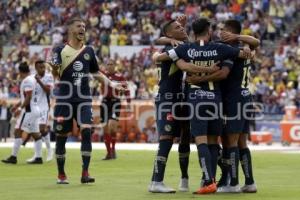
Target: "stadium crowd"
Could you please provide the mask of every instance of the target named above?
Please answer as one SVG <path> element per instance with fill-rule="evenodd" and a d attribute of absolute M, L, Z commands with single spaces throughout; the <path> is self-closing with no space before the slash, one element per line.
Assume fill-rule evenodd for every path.
<path fill-rule="evenodd" d="M 66 31 L 63 27 L 65 21 L 72 16 L 79 15 L 87 21 L 86 43 L 93 46 L 101 63 L 111 56 L 116 60 L 118 70 L 127 78 L 132 99 L 149 99 L 154 97 L 157 86 L 157 70 L 151 59 L 151 52 L 135 54 L 132 58 L 121 58 L 119 55 L 110 55 L 110 46 L 139 45 L 154 45 L 161 34 L 160 25 L 167 20 L 174 19 L 183 14 L 188 15 L 187 27 L 189 35 L 191 35 L 191 23 L 198 17 L 206 17 L 218 22 L 233 18 L 240 20 L 243 25 L 242 33 L 252 35 L 260 39 L 263 45 L 257 52 L 255 67 L 253 71 L 253 91 L 256 101 L 263 103 L 265 107 L 264 111 L 268 114 L 283 114 L 285 105 L 295 105 L 300 107 L 300 56 L 300 27 L 297 23 L 297 16 L 300 9 L 300 2 L 292 0 L 208 0 L 202 1 L 198 0 L 168 0 L 164 1 L 154 0 L 119 0 L 115 1 L 87 0 L 68 1 L 64 0 L 11 0 L 0 2 L 0 64 L 0 95 L 1 99 L 18 97 L 17 69 L 18 63 L 26 61 L 33 67 L 34 62 L 38 59 L 38 55 L 29 56 L 29 45 L 48 45 L 55 46 L 64 42 L 66 37 Z M 5 56 L 3 46 L 14 46 Z M 5 109 L 5 103 L 1 100 L 1 109 Z"/>

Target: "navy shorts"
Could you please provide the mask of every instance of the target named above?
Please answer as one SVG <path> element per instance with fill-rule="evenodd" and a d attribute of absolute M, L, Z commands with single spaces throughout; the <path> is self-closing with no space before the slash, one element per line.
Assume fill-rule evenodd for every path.
<path fill-rule="evenodd" d="M 83 124 L 93 124 L 92 107 L 91 102 L 80 102 L 76 103 L 72 102 L 72 103 L 67 102 L 61 103 L 63 102 L 57 102 L 54 108 L 54 131 L 57 133 L 61 134 L 65 134 L 71 132 L 73 127 L 73 119 L 75 119 L 79 127 Z"/>
<path fill-rule="evenodd" d="M 104 98 L 100 106 L 100 111 L 101 123 L 106 123 L 111 119 L 118 120 L 120 115 L 121 104 L 120 99 L 112 98 Z"/>
<path fill-rule="evenodd" d="M 253 108 L 252 99 L 251 95 L 247 96 L 243 96 L 238 93 L 237 94 L 239 95 L 228 95 L 228 97 L 224 97 L 223 106 L 224 104 L 224 115 L 226 116 L 224 122 L 224 134 L 249 134 L 250 132 L 250 121 L 252 114 L 252 113 L 248 111 Z"/>
<path fill-rule="evenodd" d="M 195 137 L 199 136 L 214 135 L 218 136 L 222 134 L 222 126 L 223 122 L 220 116 L 220 106 L 222 98 L 220 92 L 216 92 L 203 90 L 196 88 L 190 88 L 189 91 L 188 101 L 192 107 L 191 113 L 192 117 L 190 124 L 191 134 Z"/>

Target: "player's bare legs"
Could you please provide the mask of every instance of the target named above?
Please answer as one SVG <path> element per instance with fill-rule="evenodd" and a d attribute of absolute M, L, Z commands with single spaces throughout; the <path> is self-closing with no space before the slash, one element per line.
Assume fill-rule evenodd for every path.
<path fill-rule="evenodd" d="M 257 189 L 254 181 L 253 174 L 252 164 L 251 153 L 248 147 L 247 142 L 247 141 L 249 134 L 240 134 L 240 136 L 238 141 L 239 153 L 240 151 L 239 157 L 244 174 L 245 178 L 245 184 L 241 189 L 243 192 L 248 193 L 256 193 L 257 191 Z"/>

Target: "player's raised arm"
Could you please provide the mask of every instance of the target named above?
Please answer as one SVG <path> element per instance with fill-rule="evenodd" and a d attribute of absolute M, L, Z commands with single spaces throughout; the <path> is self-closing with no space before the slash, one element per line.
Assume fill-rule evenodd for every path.
<path fill-rule="evenodd" d="M 226 31 L 222 31 L 221 34 L 221 38 L 223 42 L 232 42 L 237 41 L 245 43 L 249 45 L 250 45 L 251 49 L 255 49 L 256 48 L 260 45 L 260 41 L 254 37 L 252 36 L 246 35 L 242 35 L 231 33 Z"/>
<path fill-rule="evenodd" d="M 179 45 L 184 43 L 185 42 L 181 41 L 171 38 L 165 37 L 162 37 L 158 38 L 155 42 L 155 44 L 160 45 L 173 45 L 171 46 L 175 47 Z"/>

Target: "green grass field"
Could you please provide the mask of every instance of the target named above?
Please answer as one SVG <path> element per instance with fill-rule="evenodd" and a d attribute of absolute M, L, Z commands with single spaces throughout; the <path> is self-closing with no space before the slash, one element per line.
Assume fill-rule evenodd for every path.
<path fill-rule="evenodd" d="M 7 165 L 0 163 L 0 200 L 16 199 L 23 200 L 33 200 L 38 199 L 45 200 L 49 199 L 54 200 L 73 200 L 86 199 L 91 200 L 95 199 L 100 200 L 121 200 L 125 199 L 132 200 L 155 199 L 155 200 L 168 199 L 192 199 L 196 198 L 209 200 L 212 199 L 233 200 L 237 199 L 250 200 L 300 200 L 300 154 L 285 154 L 277 152 L 267 153 L 253 153 L 255 179 L 259 190 L 257 194 L 218 194 L 202 196 L 194 195 L 190 192 L 186 193 L 166 194 L 152 194 L 147 192 L 147 188 L 151 176 L 153 159 L 155 154 L 155 151 L 119 151 L 117 160 L 109 161 L 102 161 L 101 159 L 104 155 L 104 150 L 94 150 L 90 173 L 96 178 L 96 183 L 92 185 L 82 185 L 79 183 L 81 168 L 79 150 L 68 150 L 67 154 L 66 171 L 68 175 L 70 183 L 69 185 L 56 185 L 56 168 L 55 161 L 38 166 L 34 166 L 26 164 L 25 160 L 32 155 L 32 150 L 26 149 L 21 149 L 17 165 Z M 165 179 L 165 183 L 173 187 L 177 188 L 180 173 L 176 153 L 172 151 L 168 162 Z M 198 186 L 201 173 L 198 165 L 196 153 L 192 153 L 189 171 L 190 177 L 190 186 L 192 191 L 196 190 Z M 0 159 L 5 158 L 10 154 L 11 150 L 0 148 Z"/>

